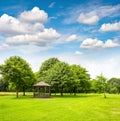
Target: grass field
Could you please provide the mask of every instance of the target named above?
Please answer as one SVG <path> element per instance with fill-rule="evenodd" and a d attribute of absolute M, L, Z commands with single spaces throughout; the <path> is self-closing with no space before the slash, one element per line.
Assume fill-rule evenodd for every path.
<path fill-rule="evenodd" d="M 80 94 L 76 96 L 72 96 L 66 95 L 62 97 L 58 96 L 52 96 L 52 98 L 48 99 L 42 99 L 32 98 L 32 96 L 31 95 L 25 96 L 26 97 L 21 96 L 17 99 L 14 94 L 7 95 L 3 94 L 1 94 L 0 97 L 0 121 L 120 121 L 120 95 L 107 95 L 107 99 L 105 99 L 104 100 L 103 95 L 91 94 Z"/>

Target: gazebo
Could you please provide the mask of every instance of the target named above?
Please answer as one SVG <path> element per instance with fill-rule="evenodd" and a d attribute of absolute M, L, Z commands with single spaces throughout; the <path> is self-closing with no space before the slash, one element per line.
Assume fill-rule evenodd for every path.
<path fill-rule="evenodd" d="M 39 97 L 43 98 L 47 98 L 51 96 L 50 87 L 52 86 L 50 85 L 49 84 L 42 81 L 40 82 L 36 83 L 38 84 L 33 85 L 34 89 L 33 94 L 34 97 L 38 97 L 39 99 Z"/>

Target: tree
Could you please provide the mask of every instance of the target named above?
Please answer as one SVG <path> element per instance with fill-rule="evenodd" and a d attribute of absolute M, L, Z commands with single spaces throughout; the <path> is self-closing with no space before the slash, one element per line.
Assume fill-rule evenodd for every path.
<path fill-rule="evenodd" d="M 95 93 L 99 92 L 100 94 L 101 90 L 100 86 L 101 86 L 97 80 L 96 79 L 92 79 L 91 82 L 91 91 L 95 92 Z"/>
<path fill-rule="evenodd" d="M 33 85 L 33 84 L 35 80 L 34 74 L 33 74 L 32 70 L 29 65 L 25 60 L 18 56 L 13 56 L 11 57 L 5 61 L 5 64 L 1 65 L 0 68 L 0 72 L 3 76 L 4 80 L 8 80 L 8 81 L 13 83 L 15 85 L 16 89 L 16 95 L 17 99 L 18 97 L 19 90 L 23 89 L 23 93 L 24 91 L 23 95 L 25 95 L 25 89 L 30 86 Z"/>
<path fill-rule="evenodd" d="M 119 95 L 120 91 L 120 78 L 111 78 L 108 82 L 108 91 L 111 93 L 118 93 Z"/>
<path fill-rule="evenodd" d="M 47 76 L 46 77 L 49 83 L 51 83 L 52 86 L 56 89 L 57 88 L 58 90 L 58 87 L 62 97 L 63 95 L 63 90 L 70 82 L 72 78 L 72 76 L 70 68 L 68 64 L 64 62 L 56 62 L 58 63 L 54 64 L 54 66 L 50 69 L 49 70 L 47 73 Z"/>
<path fill-rule="evenodd" d="M 8 87 L 9 85 L 8 81 L 4 81 L 3 78 L 0 78 L 0 91 L 8 91 Z"/>
<path fill-rule="evenodd" d="M 43 62 L 39 70 L 39 71 L 36 76 L 38 77 L 36 78 L 39 78 L 41 80 L 46 80 L 47 73 L 57 62 L 61 62 L 56 58 L 51 58 Z"/>
<path fill-rule="evenodd" d="M 106 90 L 107 82 L 107 78 L 105 77 L 101 74 L 102 75 L 98 75 L 96 79 L 99 83 L 101 87 L 101 91 L 102 90 L 104 94 L 104 98 L 106 98 Z"/>
<path fill-rule="evenodd" d="M 71 69 L 73 73 L 73 76 L 74 80 L 72 84 L 73 84 L 74 88 L 74 95 L 76 95 L 76 90 L 78 87 L 80 91 L 81 90 L 83 92 L 87 92 L 89 90 L 90 86 L 90 81 L 89 83 L 90 77 L 90 76 L 85 68 L 84 68 L 79 65 L 74 65 L 76 64 L 72 65 L 71 64 Z"/>

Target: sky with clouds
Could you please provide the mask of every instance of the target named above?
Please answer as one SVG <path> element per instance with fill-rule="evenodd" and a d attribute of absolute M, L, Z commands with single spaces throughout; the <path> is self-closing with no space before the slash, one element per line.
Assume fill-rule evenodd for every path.
<path fill-rule="evenodd" d="M 87 69 L 91 76 L 91 78 L 94 78 L 101 73 L 108 78 L 115 77 L 120 78 L 120 45 L 120 0 L 58 0 L 48 0 L 47 2 L 42 0 L 9 0 L 10 1 L 1 0 L 0 5 L 0 64 L 4 63 L 5 60 L 11 56 L 15 55 L 20 56 L 28 61 L 32 68 L 34 72 L 39 70 L 41 63 L 47 59 L 51 57 L 56 57 L 63 61 L 67 62 L 70 64 L 79 64 Z"/>

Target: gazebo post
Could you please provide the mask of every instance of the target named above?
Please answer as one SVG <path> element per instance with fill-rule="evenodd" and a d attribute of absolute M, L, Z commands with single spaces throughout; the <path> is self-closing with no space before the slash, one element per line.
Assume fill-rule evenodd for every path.
<path fill-rule="evenodd" d="M 39 97 L 40 95 L 40 87 L 38 87 L 38 92 L 39 90 L 38 95 Z"/>
<path fill-rule="evenodd" d="M 35 86 L 33 89 L 33 97 L 35 97 Z"/>
<path fill-rule="evenodd" d="M 49 87 L 49 94 L 51 97 L 50 85 Z"/>
<path fill-rule="evenodd" d="M 46 93 L 46 85 L 44 88 L 44 93 Z"/>

